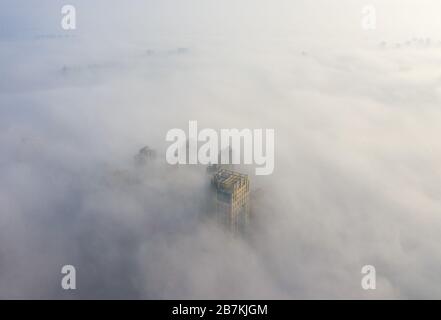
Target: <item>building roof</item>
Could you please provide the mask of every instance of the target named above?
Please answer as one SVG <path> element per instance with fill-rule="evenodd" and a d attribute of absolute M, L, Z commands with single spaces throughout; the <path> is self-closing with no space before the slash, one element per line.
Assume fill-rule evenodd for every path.
<path fill-rule="evenodd" d="M 222 191 L 231 193 L 237 188 L 243 185 L 248 180 L 248 176 L 240 173 L 225 169 L 221 169 L 213 176 L 213 182 L 217 188 L 217 189 Z"/>

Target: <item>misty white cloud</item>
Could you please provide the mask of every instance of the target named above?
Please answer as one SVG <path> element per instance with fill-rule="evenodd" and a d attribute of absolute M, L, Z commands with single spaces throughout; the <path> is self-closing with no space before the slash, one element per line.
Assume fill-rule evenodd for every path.
<path fill-rule="evenodd" d="M 48 1 L 37 7 L 29 5 L 2 5 L 0 17 L 0 231 L 0 298 L 436 298 L 440 298 L 439 254 L 441 149 L 439 140 L 440 102 L 439 51 L 436 45 L 425 48 L 379 48 L 380 41 L 402 42 L 415 36 L 439 38 L 433 16 L 440 4 L 424 0 L 425 6 L 393 1 L 379 2 L 379 31 L 368 35 L 358 28 L 362 2 L 352 1 L 335 6 L 327 2 L 255 1 L 167 1 L 126 4 L 118 1 L 77 2 L 78 30 L 70 34 L 60 30 L 59 7 Z M 189 120 L 196 120 L 202 128 L 272 128 L 276 129 L 275 171 L 271 177 L 252 177 L 253 232 L 248 240 L 232 238 L 209 220 L 209 177 L 203 168 L 173 168 L 165 165 L 166 133 L 170 128 L 186 128 Z M 73 264 L 77 269 L 77 292 L 64 292 L 60 287 L 62 265 Z M 133 165 L 133 157 L 146 143 L 158 151 L 158 160 L 143 169 Z M 377 266 L 377 291 L 368 292 L 361 289 L 361 267 L 368 264 Z M 394 19 L 381 23 L 384 14 L 393 14 Z M 412 12 L 417 13 L 414 19 L 407 19 Z"/>

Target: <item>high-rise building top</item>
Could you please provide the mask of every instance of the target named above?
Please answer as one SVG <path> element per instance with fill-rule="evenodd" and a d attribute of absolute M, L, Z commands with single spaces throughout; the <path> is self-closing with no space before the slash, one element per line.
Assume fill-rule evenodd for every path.
<path fill-rule="evenodd" d="M 245 228 L 248 222 L 249 216 L 249 197 L 250 189 L 248 176 L 240 173 L 225 169 L 220 169 L 213 177 L 212 181 L 216 191 L 216 213 L 219 220 L 231 230 L 234 232 L 239 232 Z"/>
<path fill-rule="evenodd" d="M 135 156 L 135 160 L 136 164 L 140 165 L 144 165 L 148 163 L 150 161 L 156 158 L 156 151 L 152 149 L 148 146 L 146 146 L 141 149 L 140 149 L 138 154 Z"/>

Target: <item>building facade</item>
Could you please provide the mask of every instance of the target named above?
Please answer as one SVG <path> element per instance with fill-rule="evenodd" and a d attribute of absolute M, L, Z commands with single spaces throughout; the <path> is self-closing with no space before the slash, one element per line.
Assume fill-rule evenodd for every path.
<path fill-rule="evenodd" d="M 221 169 L 213 175 L 212 183 L 215 189 L 215 196 L 216 216 L 219 222 L 235 233 L 239 233 L 243 231 L 248 224 L 250 212 L 249 196 L 250 194 L 250 185 L 248 176 L 226 169 Z"/>

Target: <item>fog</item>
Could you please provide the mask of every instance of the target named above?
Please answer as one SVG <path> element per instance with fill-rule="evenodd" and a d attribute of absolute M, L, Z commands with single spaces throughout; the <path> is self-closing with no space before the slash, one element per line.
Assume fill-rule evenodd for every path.
<path fill-rule="evenodd" d="M 377 29 L 368 31 L 361 28 L 363 1 L 259 1 L 166 0 L 162 1 L 70 1 L 77 8 L 77 30 L 65 31 L 60 28 L 62 0 L 32 2 L 2 0 L 0 10 L 0 298 L 45 298 L 68 299 L 92 298 L 179 299 L 294 299 L 331 298 L 376 299 L 441 298 L 440 280 L 441 204 L 440 87 L 441 39 L 438 1 L 370 1 L 377 9 Z M 203 166 L 173 167 L 165 164 L 166 132 L 173 128 L 187 129 L 189 120 L 196 120 L 201 128 L 275 128 L 275 167 L 273 175 L 256 177 L 250 169 L 253 228 L 248 237 L 233 237 L 210 219 L 209 178 Z M 66 291 L 60 287 L 62 265 L 73 264 L 77 272 L 77 290 Z M 362 290 L 361 267 L 373 264 L 377 273 L 377 290 Z M 141 167 L 134 164 L 134 157 L 145 144 L 157 150 L 157 159 Z"/>

